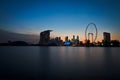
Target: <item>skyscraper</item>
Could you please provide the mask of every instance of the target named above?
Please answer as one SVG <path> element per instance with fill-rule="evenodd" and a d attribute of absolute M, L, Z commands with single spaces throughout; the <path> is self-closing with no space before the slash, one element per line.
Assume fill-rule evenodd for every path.
<path fill-rule="evenodd" d="M 48 45 L 50 38 L 50 32 L 53 30 L 47 30 L 40 33 L 40 39 L 39 44 L 42 45 Z"/>
<path fill-rule="evenodd" d="M 110 33 L 106 32 L 105 33 L 104 31 L 103 36 L 104 41 L 110 42 L 111 40 Z"/>
<path fill-rule="evenodd" d="M 79 41 L 79 36 L 77 36 L 77 40 Z"/>
<path fill-rule="evenodd" d="M 77 44 L 79 44 L 79 36 L 77 36 L 76 43 Z"/>
<path fill-rule="evenodd" d="M 111 33 L 105 32 L 103 34 L 103 45 L 106 46 L 110 46 L 111 39 L 110 34 Z"/>
<path fill-rule="evenodd" d="M 73 37 L 71 41 L 72 41 L 72 44 L 75 44 L 76 38 L 75 40 L 75 35 L 73 35 Z"/>
<path fill-rule="evenodd" d="M 68 40 L 68 36 L 65 37 L 65 42 L 69 41 Z"/>
<path fill-rule="evenodd" d="M 73 35 L 73 41 L 75 41 L 75 35 Z"/>

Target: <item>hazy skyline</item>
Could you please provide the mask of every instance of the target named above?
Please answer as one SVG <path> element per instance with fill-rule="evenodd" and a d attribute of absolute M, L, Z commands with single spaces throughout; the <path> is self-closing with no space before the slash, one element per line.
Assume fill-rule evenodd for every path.
<path fill-rule="evenodd" d="M 110 32 L 112 36 L 112 39 L 115 39 L 120 40 L 120 16 L 120 1 L 118 0 L 1 0 L 0 3 L 0 29 L 7 30 L 13 32 L 25 34 L 38 34 L 38 36 L 40 32 L 48 29 L 53 30 L 52 35 L 52 37 L 61 36 L 63 40 L 65 36 L 67 36 L 72 37 L 73 35 L 77 36 L 78 35 L 80 36 L 80 40 L 84 40 L 85 39 L 84 35 L 85 33 L 85 29 L 88 24 L 92 22 L 95 23 L 98 29 L 98 37 L 97 41 L 102 39 L 103 37 L 102 33 L 105 32 Z"/>

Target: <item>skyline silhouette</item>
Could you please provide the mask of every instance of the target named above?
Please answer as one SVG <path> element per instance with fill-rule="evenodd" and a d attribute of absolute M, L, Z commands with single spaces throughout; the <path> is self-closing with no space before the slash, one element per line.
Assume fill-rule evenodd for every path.
<path fill-rule="evenodd" d="M 1 38 L 0 43 L 8 42 L 9 40 L 12 41 L 20 41 L 18 40 L 23 41 L 24 41 L 28 42 L 32 44 L 36 44 L 39 43 L 40 37 L 39 36 L 41 35 L 29 34 L 23 34 L 10 32 L 8 31 L 0 30 L 0 34 Z M 67 34 L 64 38 L 60 38 L 64 41 L 67 41 L 65 40 L 66 36 L 68 36 L 69 40 L 70 40 L 74 37 L 73 36 L 78 36 L 80 40 L 81 42 L 82 40 L 85 44 L 86 36 L 84 36 L 84 39 L 81 39 L 80 37 L 82 36 L 78 34 L 79 35 L 72 35 L 74 34 L 71 35 L 72 37 L 69 36 Z M 88 38 L 92 37 L 93 39 L 93 35 L 90 36 L 90 34 L 94 34 L 92 33 L 87 33 L 84 35 L 88 34 L 87 35 Z M 97 41 L 102 42 L 103 38 L 105 37 L 101 34 L 102 38 L 102 40 L 98 40 L 96 37 L 97 40 L 94 42 L 99 42 Z M 54 36 L 53 38 L 50 34 L 50 39 L 53 39 L 57 37 L 62 37 L 58 35 L 59 36 Z M 120 41 L 119 39 L 112 39 L 113 35 L 112 37 L 112 32 L 111 35 L 111 40 L 116 40 Z M 53 30 L 52 34 L 54 32 Z M 99 39 L 99 36 L 98 37 Z"/>
<path fill-rule="evenodd" d="M 39 39 L 39 43 L 37 39 L 34 43 L 30 42 L 29 41 L 34 37 L 31 35 L 29 35 L 29 38 L 27 35 L 19 34 L 16 35 L 15 33 L 8 33 L 9 38 L 11 34 L 12 38 L 5 39 L 6 41 L 6 42 L 4 41 L 5 36 L 2 36 L 2 38 L 3 42 L 0 41 L 0 45 L 3 46 L 74 46 L 74 47 L 76 46 L 81 47 L 79 46 L 84 47 L 82 46 L 87 47 L 93 46 L 96 47 L 119 47 L 120 45 L 120 41 L 118 40 L 112 40 L 111 37 L 111 33 L 105 32 L 103 32 L 103 37 L 102 41 L 96 41 L 98 42 L 94 41 L 97 39 L 97 33 L 99 32 L 95 33 L 96 35 L 94 36 L 94 33 L 87 33 L 87 31 L 88 25 L 85 31 L 85 40 L 83 41 L 80 39 L 78 35 L 76 37 L 74 34 L 72 39 L 70 39 L 68 35 L 67 37 L 66 35 L 65 40 L 62 40 L 60 36 L 53 38 L 50 37 L 50 32 L 54 30 L 46 30 L 42 32 L 40 32 Z M 17 38 L 20 38 L 16 40 L 15 39 L 14 34 Z M 96 26 L 96 30 L 97 32 L 97 28 Z M 20 36 L 17 36 L 18 35 Z"/>
<path fill-rule="evenodd" d="M 93 22 L 96 24 L 99 31 L 97 40 L 100 41 L 102 41 L 102 35 L 101 35 L 104 31 L 112 33 L 111 38 L 114 40 L 120 40 L 120 26 L 119 20 L 120 22 L 120 4 L 119 6 L 120 1 L 118 0 L 97 0 L 99 1 L 93 0 L 32 0 L 28 1 L 24 0 L 21 1 L 17 0 L 18 1 L 10 0 L 12 1 L 6 0 L 1 0 L 0 3 L 0 13 L 1 11 L 0 20 L 0 29 L 16 33 L 27 34 L 34 34 L 39 35 L 39 33 L 45 30 L 50 29 L 55 30 L 53 31 L 55 32 L 51 33 L 51 37 L 53 37 L 60 36 L 63 41 L 65 36 L 69 36 L 69 38 L 72 38 L 73 35 L 77 36 L 78 34 L 83 42 L 84 38 L 84 31 L 88 23 Z"/>
<path fill-rule="evenodd" d="M 120 22 L 120 0 L 0 0 L 0 67 L 0 80 L 58 80 L 113 80 L 120 80 Z"/>

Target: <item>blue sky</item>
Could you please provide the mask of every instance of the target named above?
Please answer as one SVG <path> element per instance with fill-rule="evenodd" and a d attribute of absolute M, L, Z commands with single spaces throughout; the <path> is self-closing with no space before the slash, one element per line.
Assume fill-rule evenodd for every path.
<path fill-rule="evenodd" d="M 49 29 L 54 30 L 52 33 L 52 36 L 60 36 L 64 38 L 67 35 L 71 37 L 74 35 L 79 35 L 82 40 L 84 39 L 85 29 L 88 24 L 92 22 L 95 23 L 98 29 L 98 40 L 102 39 L 102 33 L 105 31 L 110 32 L 112 35 L 112 39 L 118 39 L 120 40 L 120 16 L 120 1 L 118 0 L 1 0 L 0 3 L 0 29 L 2 29 L 14 32 L 26 34 L 39 34 L 41 31 Z"/>

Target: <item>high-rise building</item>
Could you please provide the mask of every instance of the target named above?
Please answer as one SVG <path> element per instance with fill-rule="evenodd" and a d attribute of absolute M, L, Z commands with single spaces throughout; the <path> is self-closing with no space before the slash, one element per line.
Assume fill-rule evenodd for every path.
<path fill-rule="evenodd" d="M 61 39 L 61 37 L 58 37 L 59 42 Z"/>
<path fill-rule="evenodd" d="M 53 30 L 47 30 L 40 33 L 40 39 L 39 44 L 42 45 L 48 45 L 50 38 L 50 32 Z"/>
<path fill-rule="evenodd" d="M 75 39 L 75 35 L 73 35 L 73 42 Z"/>
<path fill-rule="evenodd" d="M 79 42 L 79 36 L 77 36 L 76 43 L 78 46 Z"/>
<path fill-rule="evenodd" d="M 79 40 L 79 36 L 77 36 L 77 40 Z"/>
<path fill-rule="evenodd" d="M 111 33 L 105 32 L 103 34 L 103 39 L 102 43 L 103 41 L 103 46 L 110 46 L 111 39 L 110 34 Z"/>
<path fill-rule="evenodd" d="M 68 38 L 68 36 L 65 37 L 65 42 L 69 41 Z"/>
<path fill-rule="evenodd" d="M 76 38 L 75 40 L 75 35 L 73 35 L 72 41 L 71 39 L 72 44 L 75 44 Z"/>
<path fill-rule="evenodd" d="M 104 41 L 110 42 L 111 40 L 110 33 L 106 32 L 105 33 L 104 31 L 103 36 Z"/>

